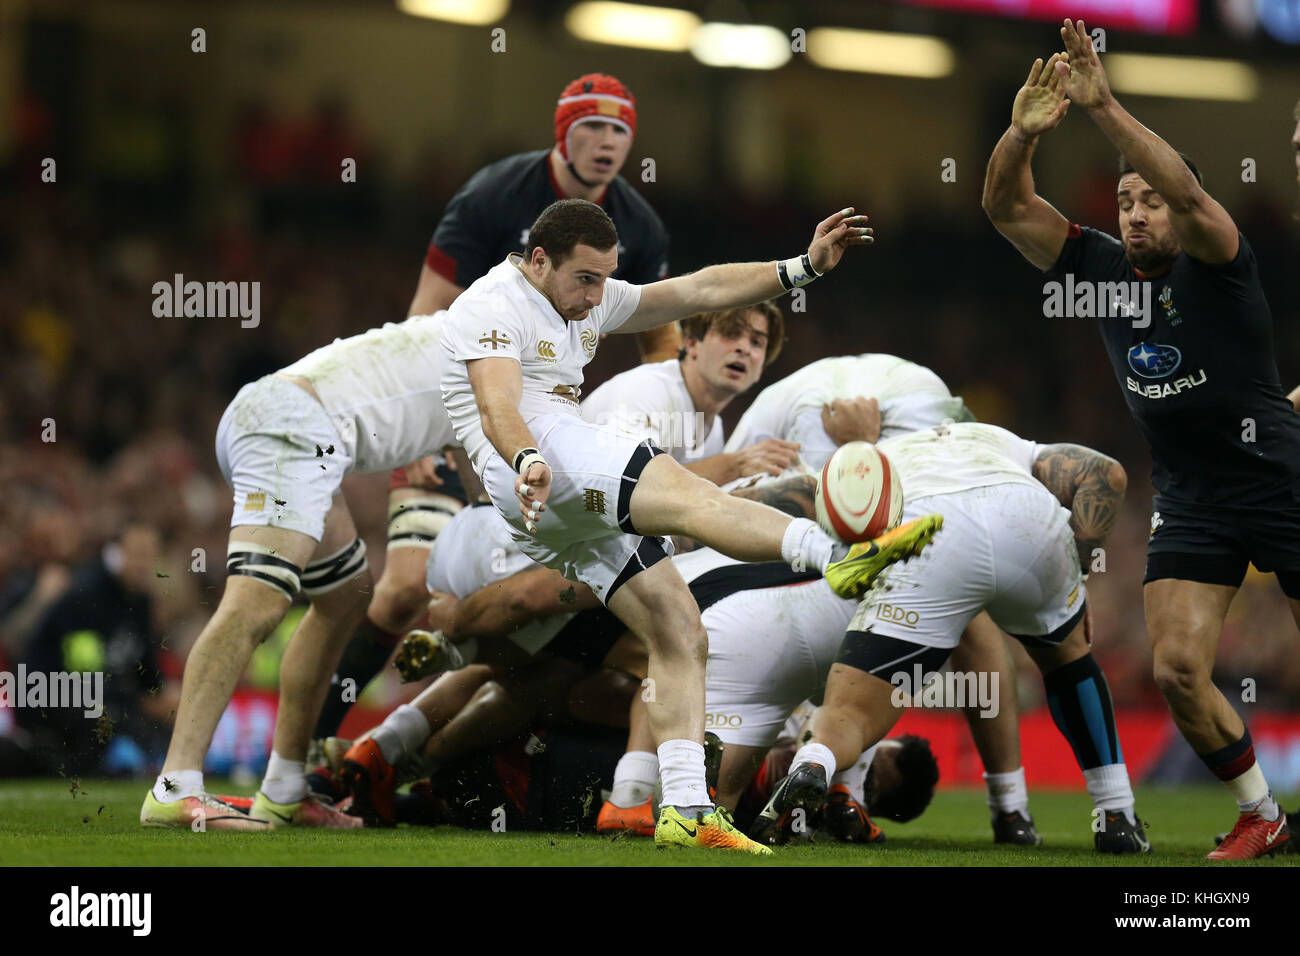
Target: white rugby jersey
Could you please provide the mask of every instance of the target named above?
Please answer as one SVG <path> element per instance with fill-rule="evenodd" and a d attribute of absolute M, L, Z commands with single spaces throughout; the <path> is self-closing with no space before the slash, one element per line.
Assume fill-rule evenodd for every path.
<path fill-rule="evenodd" d="M 658 363 L 644 364 L 614 376 L 596 389 L 580 403 L 582 416 L 594 424 L 647 438 L 682 464 L 720 454 L 724 446 L 724 429 L 720 415 L 716 416 L 706 429 L 703 414 L 697 412 L 683 376 L 681 362 L 676 358 Z"/>
<path fill-rule="evenodd" d="M 820 469 L 829 455 L 830 447 L 805 431 L 811 429 L 822 430 L 820 415 L 824 403 L 861 396 L 878 399 L 882 420 L 881 439 L 941 423 L 945 419 L 960 420 L 970 417 L 959 397 L 953 397 L 944 382 L 930 369 L 893 355 L 871 353 L 859 355 L 821 359 L 764 388 L 744 414 L 725 446 L 730 452 L 769 438 L 800 442 L 808 452 L 803 455 L 812 467 Z"/>
<path fill-rule="evenodd" d="M 281 370 L 281 374 L 299 376 L 309 381 L 327 412 L 332 416 L 358 471 L 392 470 L 456 442 L 454 431 L 442 403 L 440 385 L 445 359 L 439 342 L 448 312 L 416 316 L 344 339 L 338 339 Z"/>
<path fill-rule="evenodd" d="M 456 514 L 435 540 L 426 565 L 426 581 L 429 588 L 464 598 L 490 584 L 522 571 L 542 567 L 521 552 L 513 539 L 510 527 L 494 506 L 486 504 L 464 508 Z M 536 619 L 508 635 L 511 641 L 533 654 L 555 636 L 574 615 L 560 614 Z"/>
<path fill-rule="evenodd" d="M 1039 447 L 1036 443 L 1023 439 L 1003 428 L 983 423 L 968 422 L 937 426 L 895 437 L 879 443 L 878 448 L 898 472 L 905 500 L 952 493 L 1000 484 L 1021 484 L 1044 487 L 1032 474 L 1032 466 Z"/>
<path fill-rule="evenodd" d="M 539 414 L 560 413 L 580 417 L 579 401 L 584 369 L 594 355 L 601 335 L 623 326 L 639 306 L 641 286 L 613 279 L 605 280 L 602 301 L 581 320 L 566 322 L 514 264 L 523 258 L 514 253 L 461 293 L 450 309 L 442 340 L 447 359 L 442 382 L 442 398 L 458 439 L 468 453 L 480 478 L 494 449 L 484 434 L 465 362 L 470 360 L 494 357 L 513 358 L 521 364 L 523 393 L 519 410 L 526 424 Z"/>

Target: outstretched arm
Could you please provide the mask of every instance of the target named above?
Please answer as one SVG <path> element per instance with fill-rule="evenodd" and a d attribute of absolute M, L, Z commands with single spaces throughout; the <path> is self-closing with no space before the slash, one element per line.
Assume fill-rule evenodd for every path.
<path fill-rule="evenodd" d="M 1091 449 L 1073 444 L 1055 444 L 1040 447 L 1032 468 L 1033 476 L 1048 488 L 1071 513 L 1071 524 L 1079 554 L 1081 568 L 1086 569 L 1090 566 L 1093 550 L 1101 545 L 1113 529 L 1119 517 L 1127 482 L 1125 471 L 1117 461 Z"/>
<path fill-rule="evenodd" d="M 1120 106 L 1111 93 L 1104 70 L 1082 19 L 1073 24 L 1067 19 L 1061 31 L 1069 57 L 1058 61 L 1055 68 L 1064 83 L 1066 96 L 1086 109 L 1108 139 L 1128 160 L 1137 172 L 1168 206 L 1170 223 L 1184 251 L 1194 258 L 1212 264 L 1230 263 L 1237 255 L 1239 236 L 1236 225 L 1223 207 L 1204 190 L 1177 152 L 1155 133 L 1145 127 Z"/>
<path fill-rule="evenodd" d="M 720 311 L 754 304 L 783 294 L 788 288 L 779 278 L 777 261 L 713 265 L 690 274 L 641 286 L 641 296 L 637 309 L 626 323 L 614 331 L 618 333 L 639 332 L 698 313 Z M 873 242 L 872 231 L 866 224 L 868 217 L 856 215 L 851 207 L 836 212 L 818 225 L 806 256 L 818 276 L 836 267 L 847 247 Z"/>
<path fill-rule="evenodd" d="M 1032 65 L 1025 84 L 1018 93 L 1013 104 L 1011 125 L 998 142 L 987 167 L 982 202 L 983 208 L 997 230 L 1014 245 L 1029 262 L 1041 270 L 1048 270 L 1058 259 L 1069 230 L 1068 221 L 1035 191 L 1030 162 L 1039 135 L 1056 127 L 1066 114 L 1070 102 L 1064 98 L 1062 82 L 1054 70 L 1061 54 L 1054 54 L 1045 66 L 1040 58 Z"/>

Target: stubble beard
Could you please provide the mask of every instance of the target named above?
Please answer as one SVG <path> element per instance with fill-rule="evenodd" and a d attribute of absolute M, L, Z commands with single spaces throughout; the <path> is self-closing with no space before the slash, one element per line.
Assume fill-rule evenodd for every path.
<path fill-rule="evenodd" d="M 1172 263 L 1181 250 L 1175 237 L 1170 236 L 1158 243 L 1150 241 L 1141 249 L 1134 248 L 1127 239 L 1124 243 L 1125 257 L 1135 269 L 1148 273 L 1155 272 Z"/>

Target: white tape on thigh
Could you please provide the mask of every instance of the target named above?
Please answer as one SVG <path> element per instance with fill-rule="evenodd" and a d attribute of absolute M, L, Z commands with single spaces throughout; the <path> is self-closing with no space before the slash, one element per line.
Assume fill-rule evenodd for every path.
<path fill-rule="evenodd" d="M 433 542 L 451 521 L 452 517 L 462 509 L 463 505 L 455 499 L 445 495 L 430 495 L 407 499 L 389 506 L 388 548 L 401 547 L 431 547 Z"/>
<path fill-rule="evenodd" d="M 248 541 L 231 541 L 227 547 L 227 575 L 240 575 L 254 578 L 284 594 L 291 601 L 295 599 L 300 589 L 301 570 L 271 549 Z"/>
<path fill-rule="evenodd" d="M 310 596 L 317 596 L 330 592 L 366 571 L 368 567 L 365 544 L 359 537 L 350 544 L 331 555 L 310 563 L 302 574 L 303 592 Z"/>

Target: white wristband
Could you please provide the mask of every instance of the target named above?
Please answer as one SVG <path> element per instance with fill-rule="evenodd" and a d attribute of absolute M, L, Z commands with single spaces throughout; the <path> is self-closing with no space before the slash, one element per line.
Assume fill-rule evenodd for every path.
<path fill-rule="evenodd" d="M 520 476 L 524 475 L 532 464 L 539 463 L 544 465 L 548 465 L 544 457 L 538 452 L 530 452 L 521 459 L 517 471 Z"/>
<path fill-rule="evenodd" d="M 821 275 L 813 268 L 809 255 L 805 252 L 802 256 L 777 262 L 778 279 L 784 289 L 788 291 L 809 284 Z"/>

